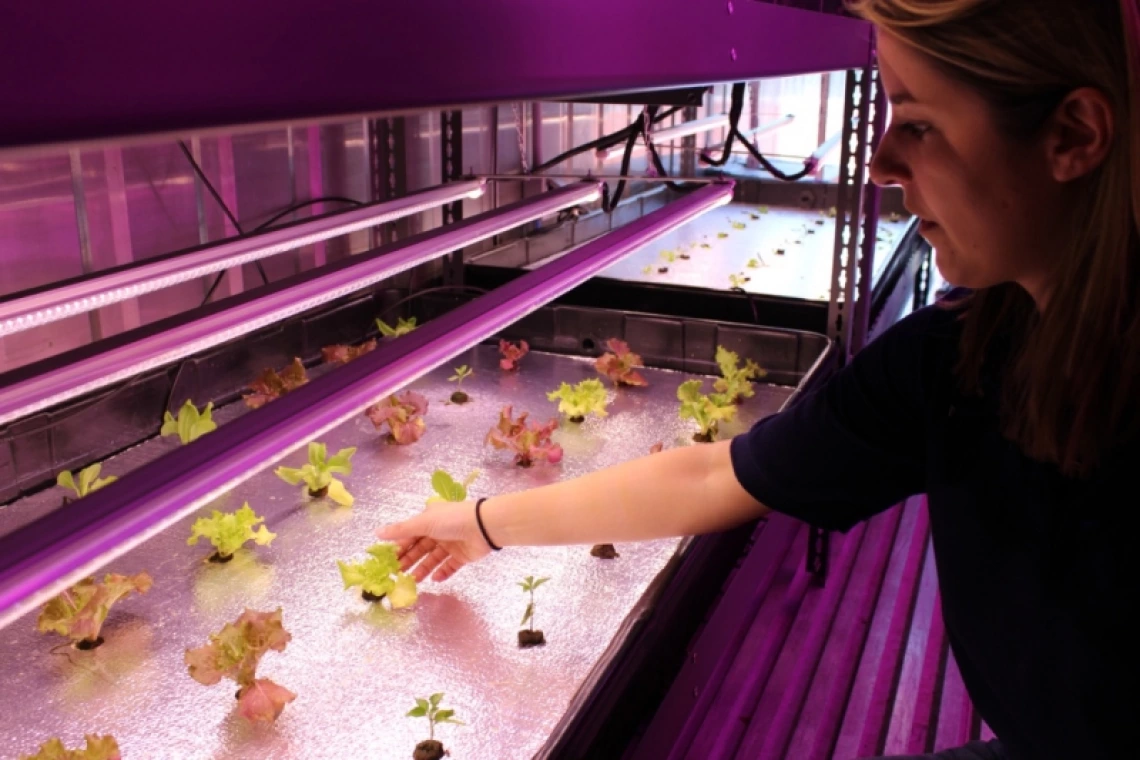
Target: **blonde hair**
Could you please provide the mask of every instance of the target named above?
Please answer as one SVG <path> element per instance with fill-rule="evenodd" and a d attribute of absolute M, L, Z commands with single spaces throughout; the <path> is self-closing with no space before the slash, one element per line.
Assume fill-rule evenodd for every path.
<path fill-rule="evenodd" d="M 1003 368 L 1003 432 L 1029 456 L 1056 464 L 1068 475 L 1089 474 L 1113 448 L 1140 433 L 1140 0 L 857 0 L 849 5 L 852 11 L 926 56 L 943 72 L 970 87 L 990 104 L 1000 128 L 1013 138 L 1029 138 L 1042 128 L 1068 93 L 1085 86 L 1097 89 L 1111 102 L 1115 137 L 1104 163 L 1085 178 L 1072 213 L 1071 238 L 1056 270 L 1047 308 L 1040 315 L 1026 293 L 1013 283 L 978 290 L 962 303 L 964 326 L 957 374 L 965 390 L 979 394 L 988 350 L 999 333 L 1013 339 L 1014 355 Z"/>

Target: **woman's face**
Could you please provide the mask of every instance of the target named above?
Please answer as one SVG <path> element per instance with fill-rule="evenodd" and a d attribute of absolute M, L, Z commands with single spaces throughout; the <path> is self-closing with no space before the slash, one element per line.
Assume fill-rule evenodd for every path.
<path fill-rule="evenodd" d="M 893 108 L 891 122 L 871 163 L 871 179 L 879 185 L 900 185 L 907 209 L 922 220 L 919 231 L 935 249 L 935 263 L 945 279 L 953 285 L 980 288 L 1016 281 L 1037 298 L 1041 295 L 1050 259 L 1056 247 L 1057 220 L 1065 216 L 1061 185 L 1053 177 L 1044 147 L 1036 141 L 1018 141 L 1001 134 L 989 105 L 977 94 L 939 71 L 925 56 L 889 34 L 879 34 L 879 59 L 881 80 Z"/>

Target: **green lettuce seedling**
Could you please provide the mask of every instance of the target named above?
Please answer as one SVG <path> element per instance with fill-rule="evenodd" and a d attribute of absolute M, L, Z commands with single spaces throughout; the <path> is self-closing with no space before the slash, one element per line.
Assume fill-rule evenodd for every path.
<path fill-rule="evenodd" d="M 747 265 L 750 268 L 759 268 L 762 266 L 766 266 L 763 261 L 761 257 L 757 256 L 748 260 Z"/>
<path fill-rule="evenodd" d="M 260 545 L 269 545 L 276 536 L 263 525 L 264 518 L 257 516 L 246 501 L 240 509 L 233 513 L 223 513 L 214 509 L 210 516 L 198 518 L 192 526 L 192 535 L 187 541 L 187 545 L 197 545 L 199 538 L 206 538 L 215 546 L 216 552 L 209 557 L 209 561 L 222 563 L 230 561 L 236 551 L 246 542 L 251 540 Z"/>
<path fill-rule="evenodd" d="M 453 403 L 460 404 L 466 403 L 471 398 L 462 389 L 462 382 L 474 373 L 466 364 L 454 369 L 455 374 L 448 378 L 450 382 L 455 382 L 457 386 L 456 391 L 452 393 L 450 399 Z"/>
<path fill-rule="evenodd" d="M 330 458 L 327 454 L 327 447 L 324 443 L 310 442 L 308 446 L 309 462 L 300 468 L 278 467 L 275 472 L 283 480 L 291 485 L 305 483 L 312 498 L 322 498 L 326 495 L 335 502 L 346 507 L 352 507 L 354 500 L 341 481 L 333 477 L 334 474 L 350 475 L 352 470 L 350 460 L 356 451 L 355 447 L 343 448 Z"/>
<path fill-rule="evenodd" d="M 133 592 L 144 593 L 151 588 L 153 581 L 147 572 L 141 572 L 132 577 L 108 573 L 101 584 L 92 577 L 86 578 L 48 602 L 41 612 L 37 621 L 37 630 L 42 633 L 55 632 L 70 639 L 75 647 L 82 650 L 94 649 L 103 643 L 100 631 L 113 605 Z"/>
<path fill-rule="evenodd" d="M 369 557 L 361 562 L 349 563 L 341 561 L 337 562 L 345 589 L 360 586 L 362 590 L 362 596 L 366 601 L 377 602 L 387 597 L 392 609 L 398 609 L 408 607 L 414 604 L 417 598 L 416 582 L 412 576 L 399 570 L 400 565 L 395 544 L 375 544 L 366 550 Z"/>
<path fill-rule="evenodd" d="M 439 705 L 445 694 L 437 692 L 426 699 L 416 698 L 416 706 L 405 715 L 412 718 L 426 717 L 429 722 L 429 739 L 418 743 L 413 756 L 414 760 L 442 760 L 447 754 L 441 742 L 434 739 L 434 728 L 440 724 L 466 725 L 454 717 L 454 710 L 448 709 L 440 709 Z"/>
<path fill-rule="evenodd" d="M 191 400 L 187 399 L 180 411 L 177 420 L 169 411 L 165 411 L 164 422 L 160 432 L 162 436 L 178 435 L 184 445 L 192 442 L 205 434 L 216 430 L 217 426 L 212 419 L 213 402 L 209 402 L 200 413 Z"/>
<path fill-rule="evenodd" d="M 608 401 L 605 388 L 598 379 L 586 379 L 573 386 L 564 382 L 558 389 L 547 394 L 549 401 L 559 400 L 559 412 L 567 416 L 569 421 L 577 423 L 584 421 L 586 414 L 593 414 L 602 418 L 608 414 L 605 409 Z"/>
<path fill-rule="evenodd" d="M 256 679 L 256 670 L 263 655 L 270 650 L 282 652 L 292 637 L 282 626 L 282 611 L 279 607 L 275 612 L 257 612 L 246 609 L 234 623 L 227 623 L 217 634 L 211 634 L 209 643 L 196 649 L 186 650 L 184 660 L 193 679 L 204 685 L 217 684 L 223 676 L 235 680 L 240 687 L 237 696 L 240 715 L 250 721 L 272 722 L 279 716 L 285 705 L 297 698 L 294 693 L 268 679 Z"/>
<path fill-rule="evenodd" d="M 699 431 L 692 438 L 699 442 L 711 442 L 717 433 L 719 421 L 732 421 L 736 412 L 736 407 L 727 397 L 717 394 L 710 397 L 701 393 L 702 381 L 695 379 L 681 383 L 676 395 L 681 402 L 679 413 L 680 419 L 691 419 L 698 423 Z"/>
<path fill-rule="evenodd" d="M 518 642 L 520 647 L 530 647 L 544 644 L 545 640 L 543 632 L 534 628 L 534 614 L 535 610 L 534 591 L 550 579 L 545 577 L 536 579 L 532 576 L 528 576 L 521 582 L 517 584 L 529 595 L 529 601 L 520 625 L 530 624 L 528 629 L 518 631 Z"/>
<path fill-rule="evenodd" d="M 729 234 L 726 232 L 718 232 L 717 234 L 717 238 L 720 239 L 724 239 L 729 237 Z"/>
<path fill-rule="evenodd" d="M 22 755 L 21 760 L 122 760 L 121 751 L 114 737 L 109 735 L 105 736 L 85 735 L 86 746 L 82 749 L 68 750 L 59 738 L 53 738 L 41 745 L 38 752 L 34 755 Z"/>
<path fill-rule="evenodd" d="M 751 279 L 745 275 L 729 274 L 730 288 L 734 290 L 743 290 L 743 285 Z"/>
<path fill-rule="evenodd" d="M 660 257 L 667 262 L 671 263 L 675 262 L 676 258 L 676 253 L 671 250 L 667 250 L 660 253 Z"/>
<path fill-rule="evenodd" d="M 739 357 L 736 353 L 728 350 L 722 346 L 718 346 L 716 354 L 716 361 L 721 371 L 723 377 L 715 381 L 714 389 L 733 403 L 740 403 L 743 399 L 750 398 L 755 394 L 751 384 L 753 380 L 765 377 L 767 373 L 757 364 L 751 360 L 747 360 L 744 367 L 738 367 Z"/>
<path fill-rule="evenodd" d="M 731 225 L 734 229 L 741 230 L 747 227 L 746 223 L 737 221 L 732 221 Z"/>
<path fill-rule="evenodd" d="M 61 472 L 57 478 L 57 485 L 72 490 L 78 499 L 88 495 L 117 480 L 116 476 L 109 476 L 105 478 L 98 478 L 101 471 L 101 463 L 96 463 L 78 472 L 78 480 L 69 471 Z"/>
<path fill-rule="evenodd" d="M 461 502 L 467 499 L 468 488 L 480 474 L 477 470 L 468 475 L 464 482 L 458 482 L 448 473 L 440 468 L 433 472 L 432 479 L 432 487 L 436 494 L 427 500 L 427 504 L 442 502 Z"/>
<path fill-rule="evenodd" d="M 406 320 L 399 318 L 395 327 L 390 326 L 382 320 L 376 318 L 376 323 L 380 333 L 383 337 L 390 338 L 396 338 L 407 334 L 415 330 L 417 326 L 417 320 L 414 316 Z"/>

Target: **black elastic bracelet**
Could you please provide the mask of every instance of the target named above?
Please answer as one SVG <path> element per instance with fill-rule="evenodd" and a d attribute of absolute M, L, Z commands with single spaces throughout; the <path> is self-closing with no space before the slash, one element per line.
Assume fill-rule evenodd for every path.
<path fill-rule="evenodd" d="M 495 551 L 500 551 L 502 547 L 498 546 L 491 540 L 482 520 L 481 513 L 481 508 L 483 504 L 487 499 L 485 497 L 477 500 L 475 507 L 475 515 L 478 526 L 483 537 L 490 548 Z"/>

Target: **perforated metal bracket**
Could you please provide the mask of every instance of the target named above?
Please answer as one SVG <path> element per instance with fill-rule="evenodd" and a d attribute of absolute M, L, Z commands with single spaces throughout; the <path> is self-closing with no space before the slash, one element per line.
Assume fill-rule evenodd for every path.
<path fill-rule="evenodd" d="M 454 110 L 441 112 L 441 150 L 442 182 L 446 183 L 459 179 L 462 174 L 462 111 Z M 447 285 L 461 285 L 463 278 L 463 251 L 459 250 L 448 255 L 444 263 L 443 279 Z M 442 207 L 443 222 L 444 226 L 463 220 L 463 202 L 459 200 Z"/>

